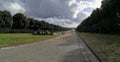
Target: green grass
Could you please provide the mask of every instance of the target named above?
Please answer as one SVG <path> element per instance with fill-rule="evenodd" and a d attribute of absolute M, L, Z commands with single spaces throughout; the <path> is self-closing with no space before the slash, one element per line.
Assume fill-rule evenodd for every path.
<path fill-rule="evenodd" d="M 80 37 L 86 42 L 91 49 L 93 49 L 93 50 L 100 58 L 103 62 L 120 62 L 120 35 L 114 35 L 110 34 L 112 35 L 108 34 L 102 34 L 88 33 L 79 33 Z"/>
<path fill-rule="evenodd" d="M 53 35 L 39 35 L 25 34 L 0 34 L 0 47 L 10 46 L 23 44 L 35 42 L 47 39 L 49 39 L 57 36 Z"/>

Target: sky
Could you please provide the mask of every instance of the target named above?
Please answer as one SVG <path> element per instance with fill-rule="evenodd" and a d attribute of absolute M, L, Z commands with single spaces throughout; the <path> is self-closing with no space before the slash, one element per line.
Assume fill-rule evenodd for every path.
<path fill-rule="evenodd" d="M 10 11 L 12 15 L 13 15 L 19 12 L 19 13 L 23 13 L 24 14 L 28 17 L 30 17 L 40 20 L 45 20 L 47 22 L 58 25 L 65 27 L 76 27 L 86 18 L 91 14 L 93 10 L 100 7 L 101 5 L 101 1 L 103 0 L 0 0 L 0 10 L 6 10 Z"/>

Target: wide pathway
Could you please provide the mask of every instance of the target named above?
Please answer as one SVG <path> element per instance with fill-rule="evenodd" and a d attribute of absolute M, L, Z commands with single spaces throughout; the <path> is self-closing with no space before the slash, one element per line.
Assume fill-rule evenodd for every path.
<path fill-rule="evenodd" d="M 23 45 L 10 47 L 5 47 L 0 49 L 0 62 L 99 62 L 95 56 L 93 54 L 86 46 L 81 40 L 75 32 L 72 32 L 62 35 L 61 36 L 56 38 L 43 41 L 38 42 L 36 43 Z"/>

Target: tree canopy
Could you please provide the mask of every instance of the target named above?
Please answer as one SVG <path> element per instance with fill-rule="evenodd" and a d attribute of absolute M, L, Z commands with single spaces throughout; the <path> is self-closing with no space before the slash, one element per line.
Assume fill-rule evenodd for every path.
<path fill-rule="evenodd" d="M 26 15 L 25 17 L 22 13 L 18 13 L 14 15 L 13 18 L 13 28 L 18 29 L 22 29 L 27 28 L 28 24 L 28 19 L 27 21 Z"/>
<path fill-rule="evenodd" d="M 85 32 L 89 32 L 102 33 L 120 33 L 120 0 L 103 0 L 102 3 L 102 4 L 101 8 L 98 8 L 93 11 L 91 15 L 87 18 L 78 26 L 76 30 Z"/>
<path fill-rule="evenodd" d="M 33 18 L 29 18 L 24 15 L 25 14 L 19 13 L 18 13 L 12 16 L 10 12 L 5 10 L 6 11 L 0 11 L 0 33 L 6 33 L 13 32 L 11 33 L 19 32 L 17 33 L 26 32 L 32 32 L 36 30 L 44 30 L 57 31 L 66 30 L 67 28 L 52 24 L 50 24 L 46 22 L 43 20 L 37 20 Z"/>
<path fill-rule="evenodd" d="M 12 17 L 10 13 L 11 12 L 5 11 L 0 11 L 0 28 L 11 28 L 13 23 Z"/>

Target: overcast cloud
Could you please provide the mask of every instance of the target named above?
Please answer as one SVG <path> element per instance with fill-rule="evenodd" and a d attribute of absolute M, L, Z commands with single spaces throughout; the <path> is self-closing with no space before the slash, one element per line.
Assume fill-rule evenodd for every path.
<path fill-rule="evenodd" d="M 94 9 L 98 7 L 98 9 L 101 5 L 101 0 L 0 0 L 0 10 L 8 10 L 13 14 L 20 12 L 25 14 L 25 15 L 29 17 L 33 17 L 37 19 L 43 20 L 43 19 L 48 22 L 54 24 L 55 24 L 66 27 L 75 27 L 79 24 L 80 24 L 81 21 L 90 15 L 93 10 Z"/>

